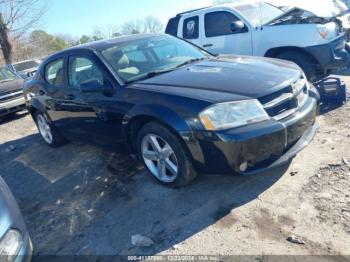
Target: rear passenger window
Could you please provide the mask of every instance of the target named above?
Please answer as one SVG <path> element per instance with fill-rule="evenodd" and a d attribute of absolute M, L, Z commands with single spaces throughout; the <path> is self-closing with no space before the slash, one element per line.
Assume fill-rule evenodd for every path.
<path fill-rule="evenodd" d="M 45 69 L 45 80 L 50 84 L 56 86 L 63 86 L 64 84 L 64 74 L 63 67 L 64 61 L 63 59 L 59 59 L 48 64 Z"/>
<path fill-rule="evenodd" d="M 205 31 L 206 37 L 213 37 L 227 35 L 233 34 L 231 27 L 232 22 L 238 21 L 241 20 L 232 14 L 232 13 L 224 11 L 217 11 L 219 12 L 214 12 L 206 14 L 205 17 Z"/>
<path fill-rule="evenodd" d="M 178 26 L 180 18 L 180 16 L 175 17 L 170 19 L 166 28 L 166 33 L 174 36 L 177 36 L 178 32 Z"/>
<path fill-rule="evenodd" d="M 195 17 L 191 17 L 184 20 L 183 27 L 183 38 L 186 39 L 197 39 L 199 36 L 199 17 L 197 16 L 193 16 Z"/>

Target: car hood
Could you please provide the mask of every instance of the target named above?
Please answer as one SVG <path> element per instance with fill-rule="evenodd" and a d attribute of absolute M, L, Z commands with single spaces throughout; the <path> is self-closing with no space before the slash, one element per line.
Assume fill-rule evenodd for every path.
<path fill-rule="evenodd" d="M 21 90 L 23 86 L 24 80 L 20 78 L 13 80 L 6 82 L 0 83 L 0 94 L 5 93 L 7 93 L 13 91 Z"/>
<path fill-rule="evenodd" d="M 133 87 L 146 89 L 161 92 L 201 99 L 206 101 L 219 102 L 247 99 L 258 98 L 268 95 L 285 87 L 295 81 L 301 76 L 302 72 L 296 64 L 281 60 L 264 58 L 240 56 L 221 56 L 219 57 L 201 61 L 186 67 L 135 83 Z"/>
<path fill-rule="evenodd" d="M 293 8 L 293 7 L 308 11 L 314 15 L 318 17 L 329 18 L 335 17 L 343 14 L 348 11 L 348 7 L 342 1 L 336 0 L 321 0 L 323 1 L 315 0 L 310 0 L 306 1 L 302 0 L 266 0 L 267 3 L 284 8 L 284 10 L 287 9 L 287 12 Z"/>

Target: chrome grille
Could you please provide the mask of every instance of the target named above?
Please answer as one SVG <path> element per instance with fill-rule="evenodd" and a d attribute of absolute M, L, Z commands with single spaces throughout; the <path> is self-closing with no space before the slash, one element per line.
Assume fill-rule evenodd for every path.
<path fill-rule="evenodd" d="M 271 118 L 277 120 L 281 120 L 286 118 L 297 112 L 297 111 L 306 101 L 308 97 L 308 89 L 307 82 L 304 81 L 303 76 L 301 78 L 281 90 L 267 96 L 260 98 L 259 100 L 262 104 L 264 108 Z"/>
<path fill-rule="evenodd" d="M 19 97 L 23 96 L 23 91 L 21 90 L 16 90 L 18 91 L 13 91 L 0 94 L 0 102 L 5 102 L 10 101 Z"/>

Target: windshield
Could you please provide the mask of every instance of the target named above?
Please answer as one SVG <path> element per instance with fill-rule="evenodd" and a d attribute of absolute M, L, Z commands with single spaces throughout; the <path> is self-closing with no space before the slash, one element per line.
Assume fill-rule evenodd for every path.
<path fill-rule="evenodd" d="M 15 64 L 14 63 L 14 67 L 18 72 L 27 70 L 29 69 L 38 67 L 40 63 L 37 61 L 33 60 L 31 61 L 22 62 Z"/>
<path fill-rule="evenodd" d="M 18 77 L 17 75 L 12 72 L 12 71 L 5 67 L 1 68 L 0 69 L 0 83 L 3 82 L 11 81 L 17 79 Z"/>
<path fill-rule="evenodd" d="M 182 40 L 169 36 L 162 36 L 152 37 L 120 44 L 106 49 L 102 51 L 102 54 L 114 70 L 120 77 L 126 83 L 147 77 L 147 76 L 151 77 L 152 73 L 170 70 L 174 69 L 186 63 L 204 58 L 210 56 L 208 53 Z"/>
<path fill-rule="evenodd" d="M 284 12 L 278 8 L 269 4 L 263 2 L 261 3 L 255 3 L 244 5 L 238 6 L 235 8 L 246 17 L 253 25 L 254 26 L 259 26 L 267 23 L 271 21 L 277 17 L 283 14 Z"/>

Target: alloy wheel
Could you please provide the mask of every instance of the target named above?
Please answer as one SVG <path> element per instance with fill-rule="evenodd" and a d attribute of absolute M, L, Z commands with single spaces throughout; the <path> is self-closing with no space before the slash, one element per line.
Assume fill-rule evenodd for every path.
<path fill-rule="evenodd" d="M 50 126 L 46 119 L 43 115 L 39 114 L 37 116 L 37 123 L 39 131 L 39 132 L 44 140 L 49 144 L 52 144 L 53 140 L 53 138 Z"/>
<path fill-rule="evenodd" d="M 142 141 L 141 153 L 145 163 L 149 170 L 155 177 L 161 181 L 166 183 L 170 183 L 175 181 L 178 175 L 178 162 L 174 151 L 168 143 L 162 138 L 158 136 L 153 134 L 149 134 L 144 137 Z"/>

